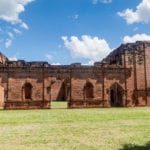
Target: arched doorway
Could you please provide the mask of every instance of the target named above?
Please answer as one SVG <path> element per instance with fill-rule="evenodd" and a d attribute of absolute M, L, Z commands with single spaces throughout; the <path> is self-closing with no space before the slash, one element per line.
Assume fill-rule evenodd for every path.
<path fill-rule="evenodd" d="M 112 107 L 122 107 L 123 105 L 123 91 L 124 91 L 122 87 L 117 83 L 115 83 L 111 86 L 110 91 L 110 102 Z"/>
<path fill-rule="evenodd" d="M 29 83 L 25 83 L 24 88 L 24 93 L 25 99 L 31 99 L 32 97 L 32 85 Z"/>
<path fill-rule="evenodd" d="M 110 91 L 111 106 L 113 106 L 115 103 L 115 98 L 116 100 L 115 96 L 115 93 L 113 89 Z"/>
<path fill-rule="evenodd" d="M 51 92 L 52 96 L 51 101 L 51 105 L 50 105 L 52 109 L 57 109 L 55 108 L 63 109 L 68 107 L 68 103 L 67 99 L 66 88 L 67 90 L 66 83 L 63 81 L 65 80 L 57 80 L 53 86 L 52 87 L 52 94 Z"/>
<path fill-rule="evenodd" d="M 92 84 L 93 83 L 87 82 L 86 83 L 84 88 L 86 89 L 84 89 L 85 93 L 85 98 L 87 99 L 90 98 L 88 99 L 94 98 L 94 88 Z"/>
<path fill-rule="evenodd" d="M 59 90 L 56 100 L 57 101 L 66 101 L 66 87 L 64 82 L 62 82 L 62 83 Z"/>

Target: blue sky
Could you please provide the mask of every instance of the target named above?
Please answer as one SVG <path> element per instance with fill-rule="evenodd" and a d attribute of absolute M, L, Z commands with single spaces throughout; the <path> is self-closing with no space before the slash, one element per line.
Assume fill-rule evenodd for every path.
<path fill-rule="evenodd" d="M 69 64 L 77 62 L 80 62 L 84 64 L 91 64 L 96 61 L 99 61 L 122 43 L 133 42 L 137 40 L 150 40 L 150 0 L 0 0 L 0 51 L 10 58 L 11 60 L 24 59 L 27 61 L 47 61 L 51 64 Z"/>

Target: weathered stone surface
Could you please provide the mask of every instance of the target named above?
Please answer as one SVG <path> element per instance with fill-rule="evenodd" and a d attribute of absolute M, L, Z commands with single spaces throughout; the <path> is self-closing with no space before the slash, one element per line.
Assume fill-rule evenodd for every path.
<path fill-rule="evenodd" d="M 79 63 L 75 63 L 70 65 L 55 66 L 51 65 L 46 62 L 27 62 L 23 60 L 14 61 L 10 61 L 2 54 L 0 54 L 0 108 L 5 109 L 44 109 L 50 108 L 50 104 L 52 100 L 61 101 L 68 101 L 68 108 L 80 108 L 107 107 L 113 107 L 118 106 L 123 107 L 146 106 L 150 106 L 150 42 L 137 42 L 134 43 L 122 45 L 107 56 L 103 61 L 94 63 L 94 66 L 84 66 Z"/>

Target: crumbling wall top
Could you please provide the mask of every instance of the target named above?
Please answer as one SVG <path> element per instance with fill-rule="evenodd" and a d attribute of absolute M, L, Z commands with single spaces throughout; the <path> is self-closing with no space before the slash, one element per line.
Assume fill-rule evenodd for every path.
<path fill-rule="evenodd" d="M 0 52 L 0 64 L 1 66 L 5 65 L 5 64 L 8 60 L 8 59 L 5 55 Z"/>

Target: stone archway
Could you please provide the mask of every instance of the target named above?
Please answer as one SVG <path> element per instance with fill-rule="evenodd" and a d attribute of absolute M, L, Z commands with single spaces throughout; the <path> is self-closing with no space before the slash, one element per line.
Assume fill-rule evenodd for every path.
<path fill-rule="evenodd" d="M 1 85 L 0 87 L 0 109 L 3 109 L 4 107 L 4 89 Z"/>
<path fill-rule="evenodd" d="M 110 88 L 110 103 L 112 107 L 122 107 L 123 105 L 123 91 L 124 91 L 122 87 L 117 83 L 114 83 Z"/>

